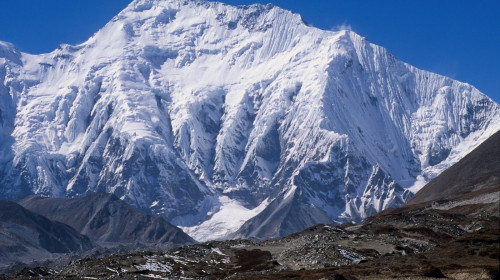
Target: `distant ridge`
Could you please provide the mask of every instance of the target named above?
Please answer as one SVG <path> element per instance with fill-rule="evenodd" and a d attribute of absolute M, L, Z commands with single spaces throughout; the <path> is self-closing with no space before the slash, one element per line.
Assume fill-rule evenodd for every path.
<path fill-rule="evenodd" d="M 102 245 L 111 244 L 130 244 L 139 242 L 146 244 L 160 244 L 181 245 L 195 242 L 187 235 L 183 231 L 172 225 L 160 217 L 154 217 L 146 214 L 122 201 L 112 194 L 100 193 L 93 193 L 88 196 L 68 199 L 54 198 L 50 198 L 38 196 L 28 196 L 17 202 L 32 211 L 43 215 L 55 221 L 61 222 L 70 225 L 81 233 L 87 235 L 94 241 Z"/>
<path fill-rule="evenodd" d="M 53 257 L 53 254 L 75 253 L 85 251 L 94 247 L 88 237 L 80 234 L 74 229 L 67 225 L 59 222 L 54 222 L 40 215 L 26 209 L 14 202 L 4 201 L 0 201 L 0 269 L 15 262 L 20 262 L 24 263 L 38 259 L 47 259 Z"/>

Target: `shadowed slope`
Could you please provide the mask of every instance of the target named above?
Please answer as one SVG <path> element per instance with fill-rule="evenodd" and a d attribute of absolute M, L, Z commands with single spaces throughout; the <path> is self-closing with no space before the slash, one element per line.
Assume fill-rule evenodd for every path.
<path fill-rule="evenodd" d="M 178 245 L 195 242 L 189 236 L 176 227 L 159 217 L 154 217 L 146 214 L 122 201 L 113 195 L 102 193 L 95 193 L 88 196 L 70 199 L 48 198 L 36 196 L 30 196 L 19 200 L 20 204 L 31 210 L 46 216 L 54 220 L 65 223 L 73 227 L 77 230 L 99 243 L 132 243 L 139 242 L 149 244 L 153 243 L 158 244 L 163 244 Z"/>
<path fill-rule="evenodd" d="M 50 258 L 53 253 L 70 253 L 84 251 L 92 248 L 92 244 L 88 237 L 81 235 L 74 229 L 67 225 L 57 222 L 52 221 L 40 215 L 34 213 L 13 202 L 0 201 L 0 267 L 15 262 L 28 262 L 38 258 L 43 259 Z"/>
<path fill-rule="evenodd" d="M 412 205 L 437 200 L 449 199 L 474 192 L 477 192 L 489 188 L 493 191 L 499 189 L 490 187 L 500 186 L 500 131 L 492 136 L 456 164 L 449 168 L 414 195 L 414 197 L 407 202 L 408 205 Z"/>

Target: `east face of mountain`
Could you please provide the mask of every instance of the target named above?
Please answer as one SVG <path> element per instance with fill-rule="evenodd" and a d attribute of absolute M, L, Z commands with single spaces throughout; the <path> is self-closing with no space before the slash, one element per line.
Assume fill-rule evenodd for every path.
<path fill-rule="evenodd" d="M 417 69 L 396 59 L 384 49 L 349 31 L 324 31 L 305 25 L 300 16 L 276 7 L 256 5 L 238 7 L 199 1 L 158 1 L 136 0 L 85 43 L 77 46 L 62 45 L 52 53 L 37 55 L 21 53 L 8 43 L 0 43 L 0 197 L 12 199 L 35 193 L 55 197 L 75 197 L 97 192 L 111 193 L 148 213 L 160 215 L 199 240 L 236 236 L 265 238 L 281 236 L 321 222 L 358 221 L 383 209 L 400 205 L 416 190 L 458 160 L 500 128 L 500 109 L 496 103 L 470 85 Z"/>

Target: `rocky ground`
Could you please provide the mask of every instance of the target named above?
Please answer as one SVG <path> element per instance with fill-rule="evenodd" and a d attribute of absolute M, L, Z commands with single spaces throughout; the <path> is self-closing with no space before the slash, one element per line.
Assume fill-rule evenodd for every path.
<path fill-rule="evenodd" d="M 13 274 L 0 276 L 0 279 L 22 279 L 33 278 L 56 279 L 227 279 L 428 279 L 436 278 L 453 279 L 500 279 L 500 226 L 498 190 L 492 189 L 481 196 L 467 197 L 460 201 L 443 201 L 424 206 L 415 206 L 387 211 L 372 217 L 357 225 L 347 224 L 338 226 L 328 225 L 318 225 L 281 239 L 257 242 L 246 240 L 219 241 L 180 247 L 159 252 L 138 252 L 130 254 L 117 254 L 102 258 L 87 258 L 74 261 L 63 267 L 55 269 L 43 267 L 27 268 Z"/>

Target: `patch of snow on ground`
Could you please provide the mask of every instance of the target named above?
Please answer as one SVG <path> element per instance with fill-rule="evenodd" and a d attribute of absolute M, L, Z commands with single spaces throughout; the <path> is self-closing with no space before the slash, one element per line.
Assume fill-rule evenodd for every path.
<path fill-rule="evenodd" d="M 146 270 L 158 272 L 171 272 L 172 268 L 169 264 L 166 264 L 158 262 L 159 261 L 153 258 L 149 257 L 148 256 L 146 263 L 142 265 L 136 265 L 136 268 L 139 270 Z"/>
<path fill-rule="evenodd" d="M 342 256 L 351 261 L 354 261 L 366 259 L 363 256 L 356 253 L 352 251 L 347 250 L 339 248 L 339 252 Z"/>
<path fill-rule="evenodd" d="M 106 269 L 117 274 L 118 274 L 120 273 L 116 270 L 109 267 L 106 267 Z"/>
<path fill-rule="evenodd" d="M 158 275 L 153 274 L 150 274 L 146 275 L 142 275 L 149 278 L 158 279 L 167 279 L 169 278 L 164 278 Z"/>
<path fill-rule="evenodd" d="M 212 248 L 212 252 L 214 252 L 218 254 L 219 255 L 223 256 L 227 256 L 226 254 L 222 253 L 220 249 L 218 248 Z"/>
<path fill-rule="evenodd" d="M 188 265 L 190 263 L 188 262 L 194 263 L 198 262 L 196 260 L 192 260 L 182 257 L 174 255 L 166 254 L 164 256 L 165 258 L 169 258 L 173 260 L 174 262 L 179 263 L 184 265 Z M 178 253 L 177 251 L 176 253 Z"/>
<path fill-rule="evenodd" d="M 245 244 L 236 244 L 238 245 L 229 246 L 232 248 L 245 248 L 249 246 Z"/>

